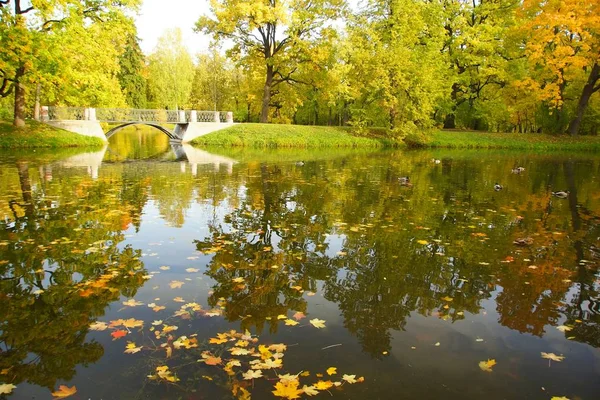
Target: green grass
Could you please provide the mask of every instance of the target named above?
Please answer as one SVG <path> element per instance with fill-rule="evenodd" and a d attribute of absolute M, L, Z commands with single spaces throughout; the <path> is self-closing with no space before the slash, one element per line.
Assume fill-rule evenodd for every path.
<path fill-rule="evenodd" d="M 461 148 L 484 149 L 513 149 L 547 151 L 600 151 L 600 137 L 580 136 L 579 137 L 561 136 L 555 136 L 544 134 L 491 133 L 477 132 L 441 131 L 437 131 L 432 136 L 430 141 L 426 147 L 435 148 Z"/>
<path fill-rule="evenodd" d="M 0 121 L 0 148 L 49 148 L 72 147 L 102 147 L 104 144 L 100 139 L 76 134 L 68 131 L 35 121 L 27 121 L 27 126 L 23 128 L 14 128 L 11 123 L 6 121 Z"/>
<path fill-rule="evenodd" d="M 238 147 L 253 148 L 329 148 L 333 147 L 346 148 L 406 147 L 403 143 L 387 138 L 384 129 L 373 129 L 365 136 L 358 136 L 353 134 L 351 128 L 318 126 L 283 125 L 273 124 L 239 124 L 226 129 L 195 139 L 192 144 L 204 146 Z M 600 151 L 600 137 L 582 137 L 556 136 L 540 134 L 494 133 L 450 131 L 437 131 L 431 134 L 430 139 L 425 147 L 432 148 L 483 149 L 504 149 L 550 151 Z"/>
<path fill-rule="evenodd" d="M 397 146 L 398 142 L 376 135 L 370 135 L 369 137 L 355 136 L 346 128 L 319 126 L 284 125 L 270 124 L 238 124 L 226 129 L 215 132 L 195 139 L 192 144 L 207 146 L 243 147 L 266 148 L 323 148 L 328 147 L 351 148 L 369 148 Z"/>

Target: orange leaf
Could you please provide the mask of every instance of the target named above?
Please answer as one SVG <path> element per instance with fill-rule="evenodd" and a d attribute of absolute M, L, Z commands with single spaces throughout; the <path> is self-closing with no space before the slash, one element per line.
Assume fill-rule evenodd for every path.
<path fill-rule="evenodd" d="M 115 340 L 123 337 L 127 335 L 128 332 L 124 330 L 116 330 L 111 333 L 111 335 L 113 338 L 113 340 Z"/>
<path fill-rule="evenodd" d="M 74 386 L 70 388 L 64 385 L 60 385 L 58 390 L 52 393 L 52 396 L 58 398 L 65 398 L 70 396 L 76 393 L 77 391 L 76 387 Z"/>

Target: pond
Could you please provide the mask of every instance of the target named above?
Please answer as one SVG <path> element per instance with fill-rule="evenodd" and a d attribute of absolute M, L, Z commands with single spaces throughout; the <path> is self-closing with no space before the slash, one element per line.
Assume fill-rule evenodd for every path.
<path fill-rule="evenodd" d="M 1 154 L 0 169 L 0 386 L 11 399 L 66 397 L 86 399 L 167 399 L 292 398 L 391 399 L 552 399 L 597 399 L 600 388 L 600 157 L 594 155 L 452 150 L 407 152 L 346 150 L 282 151 L 203 149 L 170 145 L 164 136 L 132 130 L 114 136 L 109 148 L 87 154 L 81 150 Z M 565 199 L 552 195 L 553 191 L 569 191 Z M 511 173 L 519 165 L 524 172 Z"/>

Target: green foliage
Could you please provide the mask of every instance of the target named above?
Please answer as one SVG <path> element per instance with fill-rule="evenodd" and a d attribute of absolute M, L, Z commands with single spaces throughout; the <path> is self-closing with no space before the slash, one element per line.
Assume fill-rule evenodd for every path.
<path fill-rule="evenodd" d="M 25 5 L 19 0 L 9 0 L 0 6 L 0 46 L 3 50 L 0 54 L 0 96 L 9 96 L 13 91 L 20 107 L 14 121 L 24 119 L 24 98 L 26 93 L 34 93 L 36 85 L 41 84 L 43 101 L 47 104 L 59 104 L 83 106 L 112 106 L 125 105 L 116 76 L 119 69 L 117 58 L 124 47 L 124 39 L 133 29 L 132 19 L 125 14 L 137 8 L 140 0 L 128 0 L 117 2 L 101 0 L 92 3 L 69 0 L 59 2 L 44 0 Z"/>
<path fill-rule="evenodd" d="M 160 37 L 157 45 L 153 53 L 149 56 L 148 75 L 149 103 L 152 108 L 184 109 L 187 105 L 191 89 L 194 76 L 194 67 L 192 59 L 182 42 L 182 38 L 181 29 L 176 29 L 168 30 Z"/>
<path fill-rule="evenodd" d="M 128 107 L 142 109 L 146 108 L 146 81 L 142 74 L 145 64 L 145 58 L 138 43 L 138 39 L 131 33 L 127 39 L 125 50 L 119 57 L 119 64 L 120 68 L 117 76 Z"/>

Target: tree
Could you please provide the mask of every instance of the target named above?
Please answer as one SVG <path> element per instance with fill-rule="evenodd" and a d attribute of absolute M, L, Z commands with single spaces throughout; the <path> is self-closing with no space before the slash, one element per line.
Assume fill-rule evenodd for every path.
<path fill-rule="evenodd" d="M 447 55 L 450 69 L 453 75 L 450 110 L 445 115 L 444 128 L 455 128 L 457 109 L 463 104 L 467 106 L 466 124 L 473 129 L 480 129 L 481 118 L 475 112 L 476 105 L 486 101 L 500 89 L 506 85 L 508 66 L 512 58 L 512 49 L 514 45 L 509 39 L 508 35 L 515 22 L 515 11 L 518 3 L 511 0 L 480 0 L 471 2 L 462 0 L 449 0 L 444 2 L 446 40 L 443 49 L 443 54 Z"/>
<path fill-rule="evenodd" d="M 148 77 L 148 83 L 154 107 L 163 108 L 179 109 L 184 107 L 189 98 L 194 74 L 194 67 L 192 58 L 182 42 L 182 38 L 181 29 L 176 29 L 168 30 L 159 38 L 158 43 L 153 53 L 149 56 Z"/>
<path fill-rule="evenodd" d="M 194 75 L 190 97 L 190 102 L 193 108 L 197 110 L 221 110 L 225 108 L 225 103 L 228 99 L 230 92 L 231 81 L 233 77 L 231 65 L 229 65 L 225 57 L 221 55 L 214 49 L 211 53 L 201 54 L 197 55 L 197 64 Z"/>
<path fill-rule="evenodd" d="M 117 76 L 128 106 L 135 108 L 146 108 L 146 81 L 142 74 L 143 69 L 145 65 L 145 57 L 141 50 L 137 38 L 131 33 L 127 38 L 127 44 L 124 52 L 119 58 L 120 71 Z"/>
<path fill-rule="evenodd" d="M 523 2 L 522 10 L 525 20 L 522 26 L 526 33 L 526 53 L 533 66 L 540 72 L 531 79 L 531 88 L 540 100 L 549 104 L 551 108 L 560 111 L 563 107 L 566 99 L 564 93 L 568 85 L 575 84 L 579 81 L 583 83 L 578 102 L 567 129 L 568 134 L 578 135 L 583 117 L 592 95 L 600 89 L 600 10 L 600 3 L 596 0 L 591 1 L 573 0 L 553 0 L 547 1 L 527 0 Z"/>
<path fill-rule="evenodd" d="M 446 86 L 445 67 L 439 55 L 443 44 L 444 33 L 441 23 L 442 10 L 439 4 L 410 0 L 375 0 L 369 2 L 367 6 L 349 26 L 349 56 L 351 85 L 355 87 L 353 120 L 355 124 L 363 121 L 367 124 L 376 123 L 386 125 L 402 134 L 408 133 L 417 128 L 430 128 L 437 104 L 448 90 Z"/>
<path fill-rule="evenodd" d="M 310 60 L 310 55 L 307 51 L 308 44 L 319 36 L 321 28 L 325 27 L 328 21 L 341 16 L 345 5 L 343 0 L 249 0 L 211 0 L 210 9 L 215 18 L 203 16 L 196 22 L 197 31 L 211 35 L 216 40 L 231 40 L 234 46 L 229 54 L 240 54 L 245 60 L 252 59 L 259 60 L 264 77 L 260 122 L 268 122 L 272 94 L 275 87 L 283 83 L 296 82 L 295 76 L 299 64 Z"/>
<path fill-rule="evenodd" d="M 61 48 L 55 46 L 60 43 L 61 35 L 56 32 L 70 31 L 70 40 L 81 45 L 95 45 L 105 51 L 111 48 L 94 41 L 87 43 L 73 33 L 94 30 L 102 23 L 113 28 L 121 25 L 112 23 L 126 20 L 125 11 L 135 9 L 139 4 L 139 0 L 127 0 L 119 1 L 109 0 L 83 1 L 67 0 L 59 2 L 43 0 L 25 4 L 20 0 L 1 0 L 0 5 L 0 46 L 3 50 L 0 56 L 0 96 L 5 97 L 14 93 L 14 126 L 21 127 L 25 125 L 26 87 L 39 80 L 44 73 L 56 76 L 56 71 L 66 72 L 70 69 L 59 67 L 62 62 L 72 62 L 71 58 L 61 57 Z M 74 65 L 80 63 L 85 53 L 75 53 L 80 55 Z M 59 82 L 66 86 L 72 82 Z M 106 29 L 103 34 L 109 34 L 110 30 Z"/>

